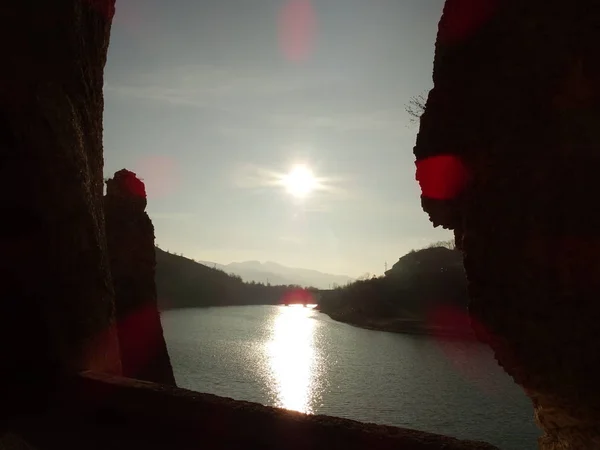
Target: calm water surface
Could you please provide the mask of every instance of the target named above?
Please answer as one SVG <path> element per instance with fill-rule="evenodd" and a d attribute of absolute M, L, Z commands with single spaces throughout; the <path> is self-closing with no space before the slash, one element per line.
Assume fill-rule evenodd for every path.
<path fill-rule="evenodd" d="M 363 421 L 411 428 L 469 439 L 485 440 L 505 450 L 535 450 L 538 431 L 533 421 L 532 407 L 523 393 L 497 365 L 490 350 L 481 344 L 365 330 L 337 322 L 311 308 L 274 306 L 238 307 L 175 310 L 163 313 L 163 325 L 178 385 L 193 390 L 315 414 L 325 414 Z"/>

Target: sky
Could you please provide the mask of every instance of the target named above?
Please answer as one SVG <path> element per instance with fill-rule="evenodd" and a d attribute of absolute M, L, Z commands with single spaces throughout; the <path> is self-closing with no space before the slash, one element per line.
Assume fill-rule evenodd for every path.
<path fill-rule="evenodd" d="M 421 208 L 412 151 L 418 129 L 404 110 L 411 97 L 431 89 L 435 38 L 444 0 L 154 0 L 118 0 L 105 75 L 104 153 L 106 178 L 124 167 L 135 172 L 147 184 L 148 213 L 153 222 L 158 246 L 195 259 L 224 263 L 249 260 L 272 261 L 291 266 L 353 276 L 382 273 L 408 251 L 451 238 L 450 232 L 433 228 Z M 281 180 L 299 164 L 313 172 L 316 189 L 300 199 L 289 193 Z"/>

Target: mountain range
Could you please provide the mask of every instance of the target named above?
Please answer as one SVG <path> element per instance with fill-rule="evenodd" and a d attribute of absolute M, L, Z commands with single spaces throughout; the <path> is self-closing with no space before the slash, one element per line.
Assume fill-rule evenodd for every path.
<path fill-rule="evenodd" d="M 355 280 L 351 277 L 320 272 L 315 270 L 288 267 L 275 262 L 264 262 L 256 261 L 234 262 L 225 265 L 207 261 L 199 261 L 199 263 L 207 266 L 225 271 L 227 273 L 239 276 L 246 282 L 253 282 L 275 285 L 298 285 L 304 287 L 313 287 L 321 289 L 329 289 L 336 286 L 343 286 Z"/>

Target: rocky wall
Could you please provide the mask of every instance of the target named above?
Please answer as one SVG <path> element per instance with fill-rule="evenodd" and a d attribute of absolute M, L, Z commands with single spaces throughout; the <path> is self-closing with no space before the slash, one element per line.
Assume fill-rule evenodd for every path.
<path fill-rule="evenodd" d="M 104 202 L 109 259 L 114 286 L 117 323 L 123 376 L 171 385 L 175 384 L 173 373 L 164 337 L 158 309 L 155 276 L 156 261 L 154 228 L 145 210 L 147 200 L 144 183 L 132 172 L 122 169 L 107 181 L 107 189 Z"/>
<path fill-rule="evenodd" d="M 600 447 L 600 366 L 600 334 L 596 332 L 600 315 L 600 213 L 595 177 L 600 163 L 600 3 L 595 1 L 447 0 L 439 27 L 433 75 L 434 86 L 428 98 L 415 149 L 417 177 L 422 189 L 422 204 L 434 225 L 453 229 L 463 253 L 469 285 L 471 320 L 480 338 L 491 345 L 501 366 L 527 391 L 534 404 L 537 419 L 545 434 L 540 440 L 541 449 L 588 449 Z"/>
<path fill-rule="evenodd" d="M 108 267 L 102 205 L 102 152 L 103 74 L 115 1 L 76 0 L 37 1 L 29 0 L 5 0 L 0 7 L 0 52 L 2 59 L 0 74 L 0 202 L 2 214 L 0 229 L 0 290 L 0 340 L 2 344 L 0 367 L 1 410 L 8 411 L 12 400 L 25 404 L 20 387 L 40 386 L 57 375 L 90 368 L 117 373 L 120 369 L 117 341 L 114 325 L 113 292 Z"/>

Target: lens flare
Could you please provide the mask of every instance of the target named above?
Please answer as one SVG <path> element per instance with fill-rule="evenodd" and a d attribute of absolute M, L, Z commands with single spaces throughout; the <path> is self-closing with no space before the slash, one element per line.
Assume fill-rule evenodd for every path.
<path fill-rule="evenodd" d="M 468 340 L 464 341 L 460 338 L 456 340 L 448 337 L 445 331 L 450 330 L 460 334 L 470 334 L 477 328 L 479 338 L 492 343 L 493 336 L 480 321 L 470 316 L 468 312 L 455 306 L 445 305 L 436 307 L 429 311 L 428 316 L 427 327 L 431 330 L 433 338 L 442 354 L 455 371 L 473 386 L 488 395 L 499 395 L 498 386 L 494 382 L 488 366 L 481 366 L 473 360 L 473 354 L 479 354 L 483 351 L 479 344 Z"/>
<path fill-rule="evenodd" d="M 293 62 L 298 62 L 305 61 L 313 51 L 316 27 L 316 15 L 311 0 L 288 0 L 281 11 L 279 18 L 279 41 L 282 52 L 287 59 Z"/>
<path fill-rule="evenodd" d="M 463 162 L 458 157 L 451 155 L 440 155 L 421 160 L 416 162 L 416 178 L 420 185 L 423 196 L 433 199 L 440 200 L 450 200 L 456 198 L 464 189 L 469 181 L 469 174 L 467 169 Z"/>
<path fill-rule="evenodd" d="M 149 199 L 167 197 L 175 191 L 179 180 L 177 175 L 176 164 L 172 158 L 164 156 L 151 156 L 145 158 L 138 162 L 135 171 L 144 182 Z"/>
<path fill-rule="evenodd" d="M 446 44 L 454 44 L 464 40 L 470 37 L 492 18 L 496 11 L 498 6 L 498 0 L 447 0 L 443 16 L 439 26 L 439 38 L 441 43 Z"/>

